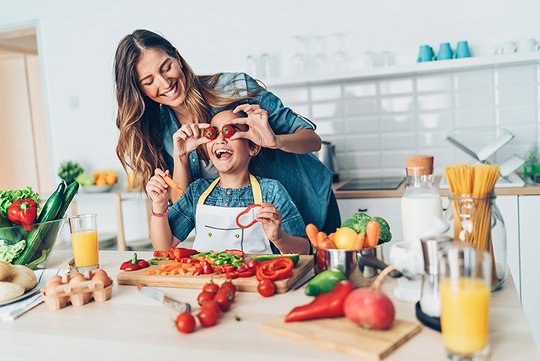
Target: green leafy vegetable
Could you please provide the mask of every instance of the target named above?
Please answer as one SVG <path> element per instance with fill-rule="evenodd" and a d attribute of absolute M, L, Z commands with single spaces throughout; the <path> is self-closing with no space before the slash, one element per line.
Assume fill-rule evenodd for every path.
<path fill-rule="evenodd" d="M 5 240 L 0 240 L 0 261 L 7 262 L 5 263 L 10 263 L 22 252 L 26 245 L 26 241 L 22 240 L 12 245 L 7 243 Z"/>
<path fill-rule="evenodd" d="M 33 191 L 31 187 L 29 186 L 22 189 L 0 191 L 0 216 L 7 218 L 7 211 L 10 206 L 15 200 L 22 199 L 31 198 L 35 200 L 39 204 L 40 201 L 39 194 Z"/>
<path fill-rule="evenodd" d="M 71 184 L 78 176 L 84 173 L 84 169 L 76 162 L 68 161 L 62 163 L 58 171 L 58 175 L 61 179 L 65 181 L 67 185 Z"/>
<path fill-rule="evenodd" d="M 380 226 L 379 244 L 391 241 L 392 236 L 389 225 L 387 221 L 381 217 L 371 217 L 364 213 L 359 212 L 354 214 L 348 219 L 343 222 L 342 227 L 347 227 L 353 229 L 357 233 L 366 232 L 366 226 L 370 220 L 374 220 L 378 222 Z"/>

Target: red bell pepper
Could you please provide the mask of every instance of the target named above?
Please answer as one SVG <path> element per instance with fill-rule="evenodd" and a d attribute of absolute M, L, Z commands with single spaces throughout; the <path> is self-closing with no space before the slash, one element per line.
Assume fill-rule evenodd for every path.
<path fill-rule="evenodd" d="M 146 261 L 142 259 L 138 259 L 136 254 L 135 252 L 132 259 L 122 263 L 120 267 L 120 270 L 129 271 L 133 271 L 149 267 L 149 263 Z"/>
<path fill-rule="evenodd" d="M 8 209 L 7 214 L 8 220 L 17 225 L 22 225 L 27 231 L 31 231 L 32 229 L 31 225 L 35 222 L 37 215 L 37 203 L 34 199 L 28 198 L 26 199 L 22 199 L 16 200 L 12 203 Z"/>
<path fill-rule="evenodd" d="M 153 257 L 158 258 L 169 258 L 169 253 L 165 251 L 161 251 L 155 250 L 153 254 Z"/>
<path fill-rule="evenodd" d="M 256 276 L 258 281 L 266 279 L 273 281 L 284 279 L 291 277 L 293 273 L 294 263 L 291 258 L 285 257 L 281 257 L 259 263 L 256 267 Z"/>
<path fill-rule="evenodd" d="M 241 258 L 244 257 L 245 253 L 241 250 L 233 249 L 229 250 L 225 250 L 224 252 Z"/>
<path fill-rule="evenodd" d="M 198 250 L 177 247 L 179 248 L 171 248 L 169 252 L 169 257 L 170 259 L 178 261 L 183 258 L 188 258 L 200 252 L 196 251 Z"/>
<path fill-rule="evenodd" d="M 262 207 L 262 205 L 260 204 L 251 204 L 243 211 L 238 214 L 236 218 L 236 223 L 239 228 L 246 229 L 254 225 L 257 221 L 256 219 L 252 220 L 249 224 L 245 225 L 241 224 L 240 221 L 240 217 L 246 214 L 253 208 L 258 207 Z"/>
<path fill-rule="evenodd" d="M 296 307 L 288 313 L 285 318 L 285 322 L 291 322 L 315 319 L 340 317 L 344 316 L 344 311 L 343 306 L 346 298 L 352 291 L 354 287 L 350 281 L 347 280 L 339 282 L 332 291 L 317 296 L 311 303 Z"/>

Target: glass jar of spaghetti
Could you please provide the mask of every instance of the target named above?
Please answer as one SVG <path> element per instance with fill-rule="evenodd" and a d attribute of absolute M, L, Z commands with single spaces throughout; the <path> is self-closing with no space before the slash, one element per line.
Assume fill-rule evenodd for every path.
<path fill-rule="evenodd" d="M 450 231 L 455 241 L 461 241 L 475 246 L 477 249 L 488 252 L 491 258 L 491 290 L 494 291 L 501 288 L 507 277 L 507 258 L 506 229 L 503 218 L 500 211 L 495 202 L 496 196 L 494 192 L 482 197 L 475 197 L 470 194 L 460 194 L 450 193 L 450 203 L 445 215 L 445 219 L 449 221 L 452 226 Z"/>

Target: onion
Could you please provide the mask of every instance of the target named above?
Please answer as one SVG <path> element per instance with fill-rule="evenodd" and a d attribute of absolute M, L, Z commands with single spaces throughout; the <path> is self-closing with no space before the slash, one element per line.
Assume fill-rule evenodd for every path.
<path fill-rule="evenodd" d="M 385 276 L 395 268 L 390 265 L 378 276 L 371 287 L 359 288 L 351 292 L 345 301 L 344 306 L 344 313 L 347 318 L 364 328 L 381 330 L 390 328 L 395 318 L 395 310 L 392 302 L 388 296 L 379 289 Z"/>

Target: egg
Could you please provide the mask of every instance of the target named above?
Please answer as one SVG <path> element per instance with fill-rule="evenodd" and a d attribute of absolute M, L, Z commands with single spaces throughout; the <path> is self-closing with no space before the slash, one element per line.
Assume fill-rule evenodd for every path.
<path fill-rule="evenodd" d="M 85 281 L 85 279 L 83 275 L 77 272 L 70 275 L 69 284 L 73 284 L 83 282 Z"/>
<path fill-rule="evenodd" d="M 48 282 L 46 285 L 45 290 L 45 294 L 48 296 L 55 296 L 57 293 L 57 287 L 62 284 L 62 280 L 60 276 L 53 276 Z"/>
<path fill-rule="evenodd" d="M 92 296 L 91 293 L 87 292 L 77 293 L 72 292 L 70 296 L 70 300 L 73 306 L 80 306 L 85 304 L 88 303 Z M 77 272 L 76 272 L 72 274 L 71 274 L 69 282 L 69 284 L 75 286 L 80 283 L 86 281 L 86 280 L 83 275 Z"/>
<path fill-rule="evenodd" d="M 112 280 L 110 279 L 105 271 L 101 269 L 97 269 L 93 271 L 92 272 L 92 280 L 99 280 L 103 283 L 104 287 L 107 287 L 112 284 Z"/>

